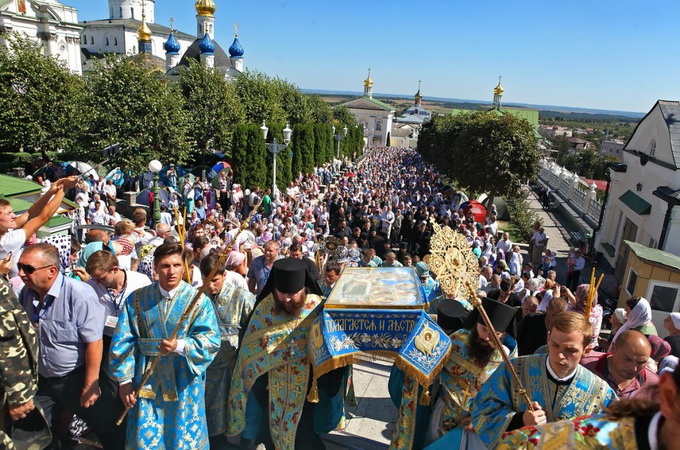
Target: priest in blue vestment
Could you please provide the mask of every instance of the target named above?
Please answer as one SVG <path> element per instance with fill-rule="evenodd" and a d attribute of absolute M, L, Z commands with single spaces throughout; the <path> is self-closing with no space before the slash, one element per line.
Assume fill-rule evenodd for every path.
<path fill-rule="evenodd" d="M 168 339 L 198 291 L 182 280 L 184 273 L 183 247 L 176 243 L 164 243 L 154 252 L 154 267 L 158 277 L 158 282 L 136 291 L 127 298 L 112 339 L 110 355 L 110 372 L 120 385 L 119 392 L 125 406 L 130 408 L 127 427 L 126 449 L 152 449 L 195 450 L 209 448 L 209 443 L 205 409 L 205 390 L 206 370 L 220 348 L 220 333 L 212 303 L 205 295 L 201 296 L 184 321 L 175 339 Z M 146 370 L 155 358 L 160 358 L 158 365 L 139 393 L 139 398 L 135 398 L 134 392 L 139 386 Z"/>
<path fill-rule="evenodd" d="M 616 394 L 605 382 L 579 364 L 580 359 L 587 351 L 592 335 L 592 328 L 581 313 L 574 312 L 563 312 L 556 315 L 551 323 L 548 339 L 549 353 L 526 356 L 515 358 L 512 363 L 523 386 L 527 391 L 533 410 L 529 409 L 506 364 L 502 364 L 484 384 L 472 403 L 472 423 L 482 442 L 490 448 L 496 448 L 503 433 L 526 426 L 541 424 L 604 412 L 605 407 L 616 399 Z"/>

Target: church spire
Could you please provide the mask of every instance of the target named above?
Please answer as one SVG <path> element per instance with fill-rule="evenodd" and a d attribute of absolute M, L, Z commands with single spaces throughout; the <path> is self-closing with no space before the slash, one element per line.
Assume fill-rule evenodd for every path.
<path fill-rule="evenodd" d="M 504 90 L 501 84 L 501 76 L 499 76 L 499 80 L 498 85 L 494 88 L 493 93 L 494 93 L 493 102 L 493 106 L 496 110 L 501 108 L 501 101 Z"/>
<path fill-rule="evenodd" d="M 419 84 L 417 93 L 415 95 L 415 106 L 421 106 L 422 102 L 421 87 L 421 80 L 418 81 Z"/>
<path fill-rule="evenodd" d="M 373 81 L 370 76 L 371 72 L 371 70 L 369 67 L 368 71 L 368 75 L 366 79 L 364 81 L 364 97 L 371 98 L 372 98 L 372 95 Z"/>
<path fill-rule="evenodd" d="M 142 18 L 141 23 L 137 31 L 138 38 L 139 54 L 152 54 L 152 33 L 146 22 L 145 2 L 142 2 Z"/>

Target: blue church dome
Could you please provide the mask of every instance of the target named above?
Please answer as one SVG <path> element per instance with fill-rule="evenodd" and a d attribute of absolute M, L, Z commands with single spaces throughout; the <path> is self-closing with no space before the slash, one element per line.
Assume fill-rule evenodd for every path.
<path fill-rule="evenodd" d="M 228 50 L 231 57 L 242 57 L 244 53 L 244 50 L 240 43 L 240 42 L 237 36 L 235 38 L 232 44 L 229 48 Z"/>
<path fill-rule="evenodd" d="M 204 37 L 203 37 L 199 43 L 199 49 L 202 55 L 203 54 L 214 54 L 215 48 L 215 44 L 208 33 L 205 33 Z"/>
<path fill-rule="evenodd" d="M 164 49 L 168 54 L 175 55 L 179 54 L 180 49 L 180 45 L 175 36 L 173 32 L 169 36 L 168 40 L 164 43 Z"/>

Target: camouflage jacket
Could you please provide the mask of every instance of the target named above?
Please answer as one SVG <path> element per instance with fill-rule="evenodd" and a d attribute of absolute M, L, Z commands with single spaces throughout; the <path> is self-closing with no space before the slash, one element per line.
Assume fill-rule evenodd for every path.
<path fill-rule="evenodd" d="M 37 334 L 26 313 L 16 298 L 7 282 L 0 277 L 0 396 L 7 400 L 7 402 L 14 405 L 26 403 L 34 397 L 37 391 L 38 373 L 38 339 Z M 2 395 L 2 390 L 6 396 Z"/>

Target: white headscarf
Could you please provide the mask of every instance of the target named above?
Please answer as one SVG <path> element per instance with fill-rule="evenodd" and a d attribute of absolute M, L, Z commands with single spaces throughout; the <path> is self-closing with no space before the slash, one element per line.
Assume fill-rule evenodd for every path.
<path fill-rule="evenodd" d="M 612 342 L 616 342 L 616 341 L 620 334 L 628 330 L 639 327 L 651 321 L 652 319 L 652 311 L 649 302 L 642 296 L 637 304 L 628 315 L 628 319 L 618 330 Z"/>

